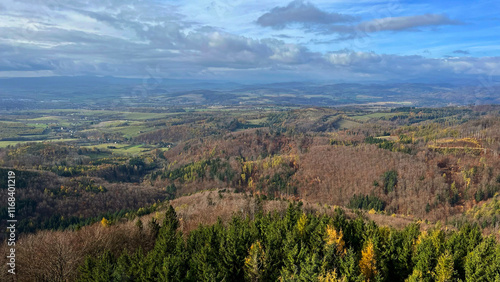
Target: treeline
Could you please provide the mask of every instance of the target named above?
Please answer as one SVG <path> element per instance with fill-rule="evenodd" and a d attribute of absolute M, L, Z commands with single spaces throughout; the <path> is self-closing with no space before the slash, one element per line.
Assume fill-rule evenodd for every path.
<path fill-rule="evenodd" d="M 384 210 L 385 206 L 385 203 L 379 198 L 373 195 L 354 195 L 350 200 L 348 205 L 347 206 L 352 209 L 360 209 L 380 211 Z"/>
<path fill-rule="evenodd" d="M 60 177 L 50 172 L 12 169 L 16 174 L 16 215 L 20 218 L 16 226 L 18 234 L 35 232 L 43 229 L 55 230 L 74 229 L 101 220 L 104 215 L 107 219 L 119 218 L 122 211 L 132 213 L 140 208 L 146 208 L 159 200 L 162 201 L 170 197 L 170 190 L 166 191 L 144 184 L 139 186 L 127 183 L 111 183 L 95 177 L 80 176 L 71 178 Z M 1 193 L 0 200 L 4 204 L 0 204 L 0 214 L 1 218 L 7 218 L 7 193 Z M 0 168 L 0 178 L 6 181 L 7 172 L 11 169 Z M 127 166 L 135 167 L 138 165 L 133 162 Z M 8 233 L 0 233 L 1 240 Z M 0 190 L 6 191 L 6 184 Z M 1 227 L 6 227 L 2 222 Z"/>
<path fill-rule="evenodd" d="M 161 206 L 160 204 L 157 203 L 136 209 L 122 209 L 115 212 L 107 212 L 99 214 L 95 216 L 86 217 L 80 216 L 65 216 L 61 214 L 53 214 L 50 216 L 27 217 L 23 217 L 16 223 L 16 231 L 19 234 L 34 233 L 37 231 L 44 230 L 60 231 L 65 230 L 78 230 L 84 226 L 87 226 L 102 221 L 104 218 L 108 224 L 113 224 L 123 219 L 132 220 L 137 217 L 152 213 L 158 210 Z M 23 211 L 23 214 L 30 215 L 36 211 L 36 202 L 30 199 L 27 200 L 20 200 L 18 204 L 19 209 Z M 0 217 L 7 218 L 7 209 L 0 209 Z"/>
<path fill-rule="evenodd" d="M 231 182 L 235 175 L 235 173 L 227 161 L 222 161 L 219 157 L 214 159 L 203 160 L 187 164 L 175 169 L 168 169 L 155 172 L 150 175 L 151 180 L 158 179 L 168 179 L 172 181 L 178 180 L 181 183 L 194 181 L 198 179 L 202 180 L 206 178 L 213 179 L 217 179 L 224 182 Z"/>
<path fill-rule="evenodd" d="M 173 208 L 169 207 L 161 226 L 152 221 L 158 231 L 154 248 L 146 253 L 140 249 L 133 253 L 124 252 L 118 257 L 107 251 L 96 257 L 88 257 L 79 269 L 79 281 L 296 281 L 498 281 L 500 277 L 500 245 L 491 237 L 483 237 L 478 226 L 465 225 L 458 231 L 443 231 L 440 226 L 421 232 L 418 223 L 412 223 L 402 230 L 378 226 L 372 222 L 367 222 L 359 217 L 349 221 L 341 210 L 336 210 L 333 216 L 307 214 L 302 211 L 299 206 L 290 205 L 285 214 L 276 213 L 259 214 L 253 220 L 236 216 L 226 225 L 220 221 L 210 226 L 201 226 L 187 234 L 182 234 L 178 229 L 180 223 Z M 137 224 L 137 228 L 143 228 L 141 224 Z"/>
<path fill-rule="evenodd" d="M 402 145 L 404 144 L 408 144 L 412 143 L 412 138 L 403 134 L 399 136 L 399 142 L 396 142 L 379 138 L 376 138 L 372 136 L 369 136 L 365 138 L 365 143 L 370 144 L 376 144 L 379 148 L 397 152 L 401 152 L 411 154 L 414 150 L 412 151 L 411 147 L 407 145 Z"/>
<path fill-rule="evenodd" d="M 427 108 L 405 107 L 401 107 L 392 109 L 391 112 L 396 114 L 390 117 L 384 117 L 381 119 L 387 119 L 391 121 L 398 121 L 409 124 L 412 124 L 424 121 L 431 120 L 434 122 L 443 123 L 452 121 L 458 124 L 466 122 L 472 119 L 478 118 L 481 114 L 479 111 L 475 111 L 469 108 L 445 107 L 441 108 Z"/>

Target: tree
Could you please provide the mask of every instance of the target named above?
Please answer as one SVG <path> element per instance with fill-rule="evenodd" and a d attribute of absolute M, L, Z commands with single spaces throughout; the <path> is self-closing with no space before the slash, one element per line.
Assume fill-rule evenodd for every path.
<path fill-rule="evenodd" d="M 345 254 L 346 250 L 345 249 L 345 243 L 343 239 L 343 234 L 341 230 L 338 233 L 336 230 L 332 225 L 328 225 L 326 229 L 325 239 L 326 247 L 333 246 L 336 250 L 337 254 Z"/>
<path fill-rule="evenodd" d="M 140 232 L 138 233 L 142 233 L 143 228 L 143 224 L 141 219 L 139 218 L 138 218 L 135 225 L 136 226 L 138 231 Z"/>
<path fill-rule="evenodd" d="M 150 232 L 152 236 L 152 237 L 156 239 L 158 235 L 160 228 L 160 226 L 155 218 L 152 218 L 148 223 L 148 227 Z"/>
<path fill-rule="evenodd" d="M 454 264 L 452 255 L 447 251 L 444 253 L 439 257 L 437 265 L 434 273 L 435 281 L 439 282 L 443 282 L 452 281 L 452 278 L 454 274 Z"/>
<path fill-rule="evenodd" d="M 466 258 L 465 269 L 465 277 L 467 281 L 494 281 L 496 273 L 489 271 L 490 266 L 494 264 L 495 260 L 494 254 L 495 248 L 495 242 L 492 237 L 488 237 L 488 238 L 478 245 L 472 252 L 468 254 Z"/>
<path fill-rule="evenodd" d="M 265 266 L 266 260 L 266 255 L 259 240 L 250 246 L 249 255 L 245 259 L 245 270 L 246 276 L 249 281 L 262 281 L 262 270 Z"/>
<path fill-rule="evenodd" d="M 116 266 L 116 260 L 114 256 L 107 250 L 102 254 L 102 255 L 95 259 L 88 257 L 85 262 L 85 263 L 80 269 L 81 277 L 80 275 L 79 281 L 97 281 L 102 282 L 113 281 L 112 276 Z"/>
<path fill-rule="evenodd" d="M 174 257 L 177 257 L 180 261 L 183 250 L 183 242 L 181 234 L 177 230 L 179 223 L 174 208 L 170 205 L 168 208 L 162 225 L 158 232 L 158 236 L 156 240 L 154 248 L 147 256 L 145 264 L 145 271 L 144 278 L 149 280 L 150 279 L 157 280 L 160 273 L 169 280 L 176 276 L 183 270 L 182 266 L 182 262 L 175 262 Z M 164 263 L 165 263 L 170 267 L 165 267 Z M 177 266 L 177 269 L 171 266 L 173 265 Z"/>
<path fill-rule="evenodd" d="M 108 227 L 110 224 L 110 223 L 104 216 L 101 221 L 101 225 L 104 227 Z"/>
<path fill-rule="evenodd" d="M 355 253 L 352 248 L 349 248 L 346 253 L 342 260 L 339 261 L 339 266 L 340 272 L 342 276 L 347 278 L 349 282 L 350 281 L 363 281 L 362 276 L 364 276 L 360 273 L 359 264 L 357 260 L 357 257 Z M 362 278 L 360 279 L 357 278 Z"/>
<path fill-rule="evenodd" d="M 344 282 L 346 281 L 346 277 L 338 278 L 337 270 L 336 272 L 335 268 L 333 271 L 328 271 L 327 273 L 319 275 L 318 278 L 318 282 Z"/>
<path fill-rule="evenodd" d="M 424 281 L 424 277 L 423 276 L 422 271 L 418 270 L 419 269 L 414 269 L 414 270 L 410 276 L 404 281 L 407 282 L 419 282 Z"/>
<path fill-rule="evenodd" d="M 307 225 L 308 223 L 308 219 L 306 214 L 304 213 L 302 213 L 297 223 L 297 229 L 300 237 L 303 238 L 305 234 Z"/>
<path fill-rule="evenodd" d="M 437 225 L 436 228 L 428 233 L 425 230 L 421 233 L 416 241 L 415 248 L 415 252 L 412 258 L 415 266 L 413 270 L 419 270 L 423 277 L 423 281 L 433 281 L 432 277 L 432 273 L 436 267 L 438 259 L 440 255 L 444 250 L 444 246 L 445 236 L 444 232 L 441 230 L 439 225 Z"/>
<path fill-rule="evenodd" d="M 365 277 L 367 281 L 371 281 L 375 276 L 377 274 L 375 252 L 373 243 L 370 239 L 363 250 L 362 249 L 361 259 L 359 263 L 360 268 L 361 272 Z"/>
<path fill-rule="evenodd" d="M 385 172 L 383 176 L 384 187 L 384 191 L 386 194 L 393 191 L 397 184 L 398 180 L 398 174 L 396 170 L 391 170 L 386 172 Z"/>
<path fill-rule="evenodd" d="M 96 264 L 95 260 L 92 257 L 88 256 L 85 260 L 83 266 L 82 264 L 79 268 L 80 277 L 80 281 L 91 281 L 91 280 L 93 277 L 93 269 L 95 268 Z"/>

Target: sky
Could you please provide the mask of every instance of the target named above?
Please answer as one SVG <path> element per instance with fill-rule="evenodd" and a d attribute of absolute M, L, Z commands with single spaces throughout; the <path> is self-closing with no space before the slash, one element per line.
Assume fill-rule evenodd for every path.
<path fill-rule="evenodd" d="M 104 76 L 146 78 L 194 79 L 243 82 L 321 81 L 338 82 L 390 82 L 394 81 L 449 82 L 470 80 L 475 81 L 500 82 L 500 1 L 374 1 L 370 0 L 350 1 L 240 1 L 209 1 L 104 0 L 100 1 L 70 0 L 0 0 L 0 78 L 14 77 L 61 76 Z"/>

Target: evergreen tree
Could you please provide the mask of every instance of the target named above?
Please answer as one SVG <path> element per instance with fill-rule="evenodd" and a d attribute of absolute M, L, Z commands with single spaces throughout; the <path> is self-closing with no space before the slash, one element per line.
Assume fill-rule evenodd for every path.
<path fill-rule="evenodd" d="M 139 218 L 138 218 L 135 225 L 137 229 L 140 232 L 138 233 L 142 233 L 143 227 L 143 223 L 141 219 Z"/>
<path fill-rule="evenodd" d="M 142 278 L 148 280 L 157 280 L 159 276 L 160 272 L 167 276 L 169 275 L 164 273 L 169 273 L 173 275 L 171 268 L 164 269 L 164 262 L 165 258 L 173 256 L 179 256 L 179 260 L 181 258 L 182 246 L 184 243 L 181 234 L 177 230 L 179 223 L 174 208 L 169 205 L 163 221 L 163 224 L 158 231 L 158 233 L 154 248 L 147 256 L 144 265 L 145 269 Z M 156 221 L 151 221 L 152 230 L 156 230 Z M 167 266 L 169 266 L 168 261 L 171 261 L 167 259 Z M 179 267 L 183 266 L 182 261 Z M 181 267 L 178 271 L 183 271 Z"/>
<path fill-rule="evenodd" d="M 113 274 L 115 270 L 116 265 L 116 261 L 113 255 L 107 250 L 102 254 L 102 255 L 95 259 L 88 257 L 83 265 L 80 269 L 81 276 L 79 277 L 79 281 L 96 281 L 100 282 L 111 281 L 117 281 L 113 279 Z"/>
<path fill-rule="evenodd" d="M 358 258 L 352 248 L 349 248 L 346 253 L 344 257 L 339 261 L 340 263 L 339 264 L 340 274 L 346 278 L 348 282 L 363 281 L 365 280 L 359 269 Z"/>
<path fill-rule="evenodd" d="M 437 261 L 444 248 L 444 233 L 438 228 L 432 231 L 431 230 L 429 236 L 425 231 L 421 233 L 416 243 L 416 251 L 413 257 L 415 267 L 414 270 L 420 271 L 423 277 L 423 281 L 433 281 L 431 274 L 436 266 L 437 265 Z"/>
<path fill-rule="evenodd" d="M 457 276 L 461 278 L 461 279 L 465 279 L 465 269 L 464 264 L 466 255 L 471 252 L 481 242 L 482 238 L 481 231 L 477 225 L 473 226 L 469 224 L 466 224 L 460 228 L 459 232 L 454 232 L 448 239 L 446 243 L 446 249 L 450 251 L 453 256 L 454 264 L 454 268 L 457 273 Z"/>
<path fill-rule="evenodd" d="M 122 254 L 118 259 L 116 262 L 116 266 L 111 276 L 113 281 L 133 281 L 133 275 L 131 271 L 131 268 L 132 262 L 126 250 L 124 250 Z"/>
<path fill-rule="evenodd" d="M 454 273 L 453 262 L 453 258 L 450 253 L 447 251 L 444 253 L 439 257 L 437 265 L 434 273 L 435 281 L 438 282 L 445 282 L 452 281 L 452 280 Z"/>
<path fill-rule="evenodd" d="M 85 260 L 83 266 L 82 264 L 79 268 L 79 275 L 80 273 L 79 281 L 91 281 L 93 277 L 93 271 L 96 265 L 96 263 L 94 259 L 92 257 L 88 256 Z"/>
<path fill-rule="evenodd" d="M 495 242 L 493 238 L 489 237 L 478 245 L 472 252 L 467 255 L 465 265 L 465 277 L 467 281 L 494 281 L 497 273 L 493 270 L 493 272 L 491 266 L 496 262 L 495 257 Z M 496 268 L 498 269 L 498 265 Z"/>

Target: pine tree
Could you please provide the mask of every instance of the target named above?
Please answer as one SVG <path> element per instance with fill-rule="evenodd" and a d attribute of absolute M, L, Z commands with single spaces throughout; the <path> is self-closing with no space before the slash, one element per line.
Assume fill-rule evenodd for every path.
<path fill-rule="evenodd" d="M 286 253 L 286 260 L 285 258 L 284 266 L 281 271 L 279 279 L 281 281 L 297 281 L 300 271 L 299 267 L 300 263 L 300 259 L 297 258 L 300 256 L 299 247 L 300 246 L 296 245 Z"/>
<path fill-rule="evenodd" d="M 113 273 L 115 270 L 116 265 L 116 261 L 113 255 L 106 249 L 102 255 L 95 259 L 88 257 L 82 267 L 80 267 L 80 274 L 79 281 L 93 281 L 104 282 L 113 281 Z"/>
<path fill-rule="evenodd" d="M 195 231 L 190 233 L 187 244 L 187 250 L 190 255 L 189 270 L 190 279 L 197 281 L 218 281 L 227 280 L 221 270 L 224 264 L 221 260 L 220 250 L 225 231 L 222 221 L 219 219 L 216 224 L 209 226 L 201 226 Z M 243 264 L 243 259 L 241 261 Z"/>
<path fill-rule="evenodd" d="M 494 251 L 495 243 L 494 239 L 492 237 L 488 237 L 488 238 L 477 246 L 472 252 L 467 255 L 466 260 L 465 267 L 466 281 L 494 281 L 496 274 L 490 271 L 488 271 L 490 266 L 495 263 L 495 255 Z"/>
<path fill-rule="evenodd" d="M 424 277 L 423 276 L 422 271 L 418 270 L 419 269 L 414 269 L 414 270 L 410 276 L 404 281 L 407 282 L 419 282 L 424 281 Z"/>
<path fill-rule="evenodd" d="M 457 273 L 457 275 L 461 280 L 465 279 L 465 270 L 464 266 L 465 260 L 466 255 L 471 252 L 481 242 L 482 238 L 481 232 L 478 226 L 471 226 L 470 224 L 466 224 L 461 227 L 459 232 L 453 233 L 448 239 L 446 243 L 446 249 L 449 250 L 453 257 L 454 263 L 454 268 Z"/>
<path fill-rule="evenodd" d="M 312 281 L 316 278 L 317 278 L 319 271 L 319 261 L 318 254 L 316 253 L 310 253 L 300 264 L 300 271 L 299 280 L 302 281 Z"/>
<path fill-rule="evenodd" d="M 297 229 L 300 237 L 302 238 L 305 236 L 306 232 L 306 228 L 308 223 L 308 219 L 306 214 L 304 213 L 302 213 L 297 223 Z"/>
<path fill-rule="evenodd" d="M 245 220 L 238 216 L 233 217 L 231 222 L 223 234 L 219 251 L 220 262 L 219 266 L 223 275 L 227 280 L 238 281 L 243 280 L 245 275 L 244 270 L 245 267 L 244 262 L 250 247 L 255 240 L 257 230 L 250 227 L 250 219 Z"/>
<path fill-rule="evenodd" d="M 140 232 L 138 233 L 142 233 L 143 229 L 143 224 L 141 219 L 139 218 L 138 218 L 135 225 L 136 226 L 138 231 Z"/>
<path fill-rule="evenodd" d="M 79 275 L 80 273 L 79 281 L 92 281 L 93 279 L 93 271 L 96 265 L 96 263 L 94 259 L 92 257 L 88 256 L 85 260 L 83 266 L 82 264 L 79 268 Z"/>
<path fill-rule="evenodd" d="M 443 282 L 452 281 L 453 274 L 454 274 L 453 262 L 453 258 L 449 252 L 450 251 L 447 251 L 444 253 L 439 257 L 437 265 L 434 273 L 435 281 L 439 282 Z"/>
<path fill-rule="evenodd" d="M 143 278 L 155 280 L 158 278 L 159 273 L 163 271 L 163 265 L 164 261 L 168 256 L 175 255 L 177 251 L 182 251 L 178 248 L 179 240 L 182 240 L 182 236 L 177 231 L 179 224 L 174 208 L 170 205 L 165 214 L 162 227 L 158 231 L 158 233 L 154 248 L 147 256 L 145 264 L 146 268 L 145 275 Z M 156 230 L 154 218 L 151 225 L 153 230 Z"/>
<path fill-rule="evenodd" d="M 160 281 L 181 281 L 185 280 L 185 276 L 187 272 L 187 267 L 188 255 L 185 249 L 185 242 L 181 236 L 176 236 L 176 244 L 175 249 L 166 255 L 163 260 L 163 264 L 158 272 L 160 272 L 158 276 Z"/>
<path fill-rule="evenodd" d="M 344 257 L 339 262 L 339 266 L 340 274 L 348 279 L 348 281 L 357 281 L 359 276 L 363 276 L 360 272 L 358 260 L 356 255 L 352 248 L 349 248 L 346 253 Z"/>
<path fill-rule="evenodd" d="M 124 250 L 122 254 L 118 259 L 116 262 L 116 266 L 113 273 L 112 274 L 113 281 L 131 281 L 132 279 L 132 275 L 131 268 L 132 262 L 126 250 Z"/>
<path fill-rule="evenodd" d="M 442 251 L 443 246 L 441 241 L 444 239 L 442 231 L 438 228 L 433 231 L 430 231 L 430 235 L 425 231 L 422 232 L 418 238 L 415 246 L 416 250 L 413 256 L 414 266 L 415 264 L 414 270 L 420 271 L 423 277 L 423 281 L 432 281 L 432 272 L 437 264 L 437 261 Z"/>
<path fill-rule="evenodd" d="M 152 237 L 156 239 L 158 236 L 160 230 L 160 226 L 155 218 L 152 218 L 148 223 L 148 225 L 149 231 Z"/>

